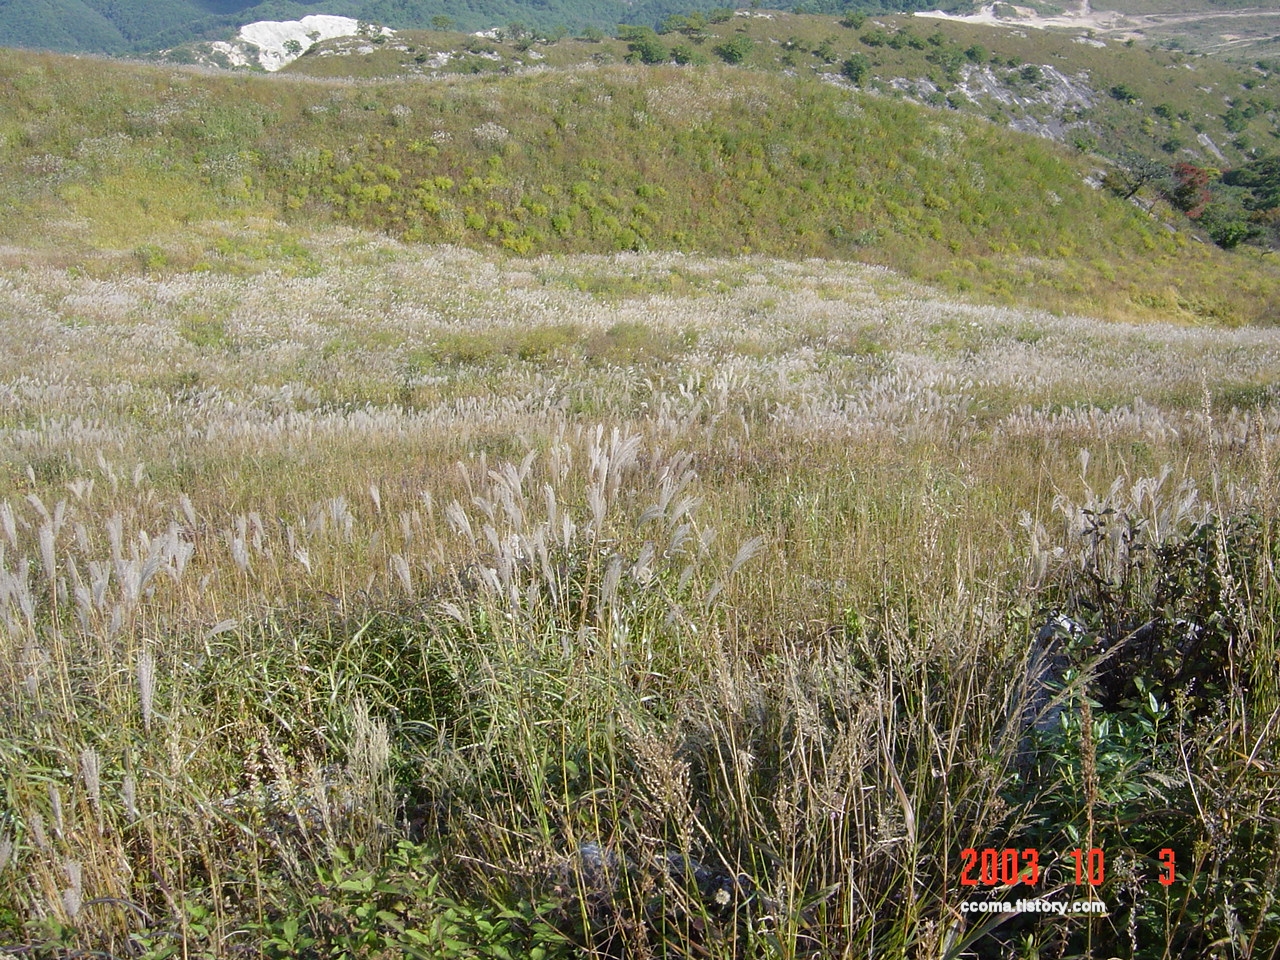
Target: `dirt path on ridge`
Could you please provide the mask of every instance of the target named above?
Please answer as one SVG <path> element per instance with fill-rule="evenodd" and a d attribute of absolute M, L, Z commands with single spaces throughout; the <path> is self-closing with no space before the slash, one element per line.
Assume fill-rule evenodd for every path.
<path fill-rule="evenodd" d="M 1248 18 L 1280 18 L 1280 10 L 1259 8 L 1235 11 L 1209 11 L 1173 14 L 1127 14 L 1111 10 L 1095 11 L 1088 0 L 1080 0 L 1077 9 L 1058 15 L 1044 17 L 1032 8 L 1006 3 L 988 3 L 972 15 L 953 15 L 938 11 L 917 12 L 914 16 L 996 26 L 1042 29 L 1082 29 L 1121 39 L 1140 38 L 1148 31 L 1156 31 L 1183 24 L 1216 20 L 1230 20 Z M 996 7 L 1015 11 L 1012 15 L 996 14 Z"/>

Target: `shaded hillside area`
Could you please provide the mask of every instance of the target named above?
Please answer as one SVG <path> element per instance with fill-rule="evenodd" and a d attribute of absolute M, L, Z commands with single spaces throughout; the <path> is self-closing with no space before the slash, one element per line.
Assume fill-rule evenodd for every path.
<path fill-rule="evenodd" d="M 615 67 L 447 82 L 359 84 L 216 76 L 7 52 L 0 57 L 5 93 L 3 219 L 11 239 L 79 246 L 86 258 L 103 251 L 131 251 L 149 268 L 217 265 L 227 246 L 218 236 L 251 218 L 271 218 L 304 230 L 306 222 L 338 220 L 415 241 L 501 247 L 515 254 L 643 249 L 847 258 L 887 265 L 962 293 L 1096 313 L 1243 322 L 1275 315 L 1277 272 L 1264 257 L 1219 254 L 1087 182 L 1102 172 L 1054 144 L 965 117 L 871 97 L 829 83 L 721 69 Z"/>
<path fill-rule="evenodd" d="M 269 9 L 301 8 L 301 4 L 276 2 L 257 4 L 243 0 L 66 0 L 12 0 L 0 8 L 0 35 L 9 46 L 117 54 L 158 48 L 169 43 L 224 34 L 241 24 L 256 18 L 248 12 Z"/>

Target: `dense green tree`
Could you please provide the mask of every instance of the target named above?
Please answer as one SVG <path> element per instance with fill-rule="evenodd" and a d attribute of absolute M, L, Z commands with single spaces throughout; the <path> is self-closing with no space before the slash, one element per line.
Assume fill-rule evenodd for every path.
<path fill-rule="evenodd" d="M 1222 177 L 1223 183 L 1233 186 L 1245 188 L 1249 193 L 1245 203 L 1249 210 L 1269 210 L 1280 207 L 1280 156 L 1272 156 L 1253 161 L 1226 173 Z"/>
<path fill-rule="evenodd" d="M 672 14 L 664 18 L 658 28 L 660 34 L 679 32 L 690 37 L 702 37 L 708 25 L 708 19 L 704 13 L 696 11 L 688 14 Z"/>
<path fill-rule="evenodd" d="M 860 84 L 870 70 L 870 61 L 864 54 L 855 53 L 842 63 L 842 74 L 855 84 Z"/>
<path fill-rule="evenodd" d="M 1260 240 L 1264 237 L 1265 232 L 1261 225 L 1251 219 L 1240 203 L 1239 198 L 1228 193 L 1219 192 L 1200 216 L 1199 222 L 1216 244 L 1225 249 L 1231 249 L 1243 243 L 1248 243 Z"/>
<path fill-rule="evenodd" d="M 734 64 L 742 63 L 750 54 L 754 47 L 754 41 L 749 37 L 742 34 L 713 47 L 713 52 L 727 63 Z"/>
<path fill-rule="evenodd" d="M 628 42 L 628 59 L 646 64 L 654 64 L 667 62 L 671 56 L 669 50 L 651 27 L 621 26 L 618 33 L 619 38 Z"/>
<path fill-rule="evenodd" d="M 661 35 L 665 35 L 681 29 L 687 24 L 687 18 L 682 14 L 672 14 L 663 19 L 656 31 Z"/>

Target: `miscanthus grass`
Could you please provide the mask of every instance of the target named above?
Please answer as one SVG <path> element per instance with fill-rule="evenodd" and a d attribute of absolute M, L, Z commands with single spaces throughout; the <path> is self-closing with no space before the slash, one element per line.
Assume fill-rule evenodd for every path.
<path fill-rule="evenodd" d="M 763 956 L 1266 955 L 1275 948 L 1277 712 L 1274 545 L 1280 342 L 1272 330 L 1133 326 L 949 302 L 886 271 L 845 265 L 633 255 L 520 261 L 335 233 L 318 239 L 314 276 L 114 273 L 96 278 L 36 264 L 0 275 L 6 369 L 0 382 L 0 700 L 5 787 L 0 814 L 0 944 L 28 952 L 162 956 Z M 990 920 L 961 912 L 961 903 L 1007 890 L 961 886 L 965 849 L 1040 849 L 1050 873 L 1037 892 L 1075 890 L 1057 855 L 1090 840 L 1109 857 L 1105 918 Z M 1177 883 L 1152 882 L 1160 848 L 1177 849 Z M 1034 637 L 1062 643 L 1037 661 Z"/>

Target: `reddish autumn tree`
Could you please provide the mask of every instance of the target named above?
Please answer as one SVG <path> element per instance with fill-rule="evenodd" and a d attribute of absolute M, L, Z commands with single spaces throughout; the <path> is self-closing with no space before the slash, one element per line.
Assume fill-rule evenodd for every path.
<path fill-rule="evenodd" d="M 1186 162 L 1179 162 L 1172 167 L 1171 174 L 1172 185 L 1167 194 L 1169 201 L 1192 219 L 1199 218 L 1211 198 L 1209 189 L 1210 171 Z"/>

